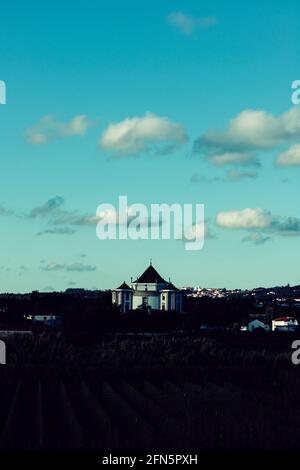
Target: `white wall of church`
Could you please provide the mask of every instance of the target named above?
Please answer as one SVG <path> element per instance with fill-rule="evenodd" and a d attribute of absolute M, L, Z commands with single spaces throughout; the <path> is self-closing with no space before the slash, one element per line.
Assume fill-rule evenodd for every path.
<path fill-rule="evenodd" d="M 135 291 L 154 291 L 156 292 L 161 290 L 166 287 L 166 284 L 147 283 L 133 283 L 129 286 Z"/>
<path fill-rule="evenodd" d="M 160 296 L 161 310 L 171 310 L 181 312 L 182 309 L 181 298 L 182 300 L 181 293 L 177 291 L 170 291 L 166 290 L 161 292 Z"/>

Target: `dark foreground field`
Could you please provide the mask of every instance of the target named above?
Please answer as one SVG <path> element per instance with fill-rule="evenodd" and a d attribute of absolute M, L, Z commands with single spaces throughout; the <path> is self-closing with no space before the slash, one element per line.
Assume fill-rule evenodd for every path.
<path fill-rule="evenodd" d="M 8 365 L 0 368 L 1 399 L 0 404 L 0 449 L 74 449 L 168 451 L 173 450 L 300 449 L 300 378 L 297 366 L 292 365 L 290 358 L 292 337 L 253 337 L 237 335 L 225 337 L 156 336 L 152 337 L 108 337 L 91 341 L 82 338 L 65 341 L 62 336 L 46 335 L 32 338 L 10 339 L 8 346 Z"/>

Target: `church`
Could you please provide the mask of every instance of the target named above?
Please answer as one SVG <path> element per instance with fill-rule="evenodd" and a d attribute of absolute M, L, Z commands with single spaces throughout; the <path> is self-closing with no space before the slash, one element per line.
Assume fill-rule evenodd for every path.
<path fill-rule="evenodd" d="M 143 274 L 134 281 L 132 279 L 129 286 L 125 281 L 117 288 L 112 291 L 112 304 L 119 306 L 121 312 L 125 313 L 131 310 L 139 309 L 143 307 L 149 310 L 160 310 L 182 312 L 182 292 L 169 281 L 166 281 L 156 270 L 152 265 L 152 261 Z"/>

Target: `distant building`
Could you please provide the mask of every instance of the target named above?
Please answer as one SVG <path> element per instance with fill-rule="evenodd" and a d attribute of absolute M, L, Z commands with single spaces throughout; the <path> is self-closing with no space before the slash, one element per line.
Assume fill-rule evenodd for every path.
<path fill-rule="evenodd" d="M 182 292 L 170 282 L 166 281 L 161 276 L 150 263 L 149 267 L 144 272 L 142 275 L 128 285 L 125 282 L 112 292 L 112 300 L 113 304 L 118 306 L 123 314 L 131 310 L 139 309 L 143 307 L 149 310 L 182 311 Z"/>
<path fill-rule="evenodd" d="M 254 319 L 248 323 L 247 327 L 245 327 L 242 329 L 247 331 L 252 332 L 259 329 L 263 330 L 267 332 L 270 331 L 270 326 L 258 319 Z"/>
<path fill-rule="evenodd" d="M 26 319 L 31 321 L 34 322 L 40 322 L 52 327 L 55 327 L 60 326 L 61 322 L 61 317 L 57 315 L 51 314 L 42 315 L 38 314 L 33 314 L 35 315 L 30 315 L 26 316 Z"/>
<path fill-rule="evenodd" d="M 21 325 L 17 324 L 18 325 L 8 324 L 2 324 L 4 325 L 0 325 L 0 338 L 4 338 L 6 337 L 18 335 L 21 336 L 32 336 L 33 334 L 32 329 L 29 327 L 25 325 Z"/>
<path fill-rule="evenodd" d="M 119 306 L 121 313 L 125 313 L 133 309 L 133 292 L 132 288 L 127 285 L 124 281 L 121 285 L 112 292 L 112 303 L 115 305 Z"/>
<path fill-rule="evenodd" d="M 298 326 L 298 322 L 295 318 L 291 317 L 281 317 L 272 320 L 272 331 L 287 331 L 291 332 L 296 330 Z"/>

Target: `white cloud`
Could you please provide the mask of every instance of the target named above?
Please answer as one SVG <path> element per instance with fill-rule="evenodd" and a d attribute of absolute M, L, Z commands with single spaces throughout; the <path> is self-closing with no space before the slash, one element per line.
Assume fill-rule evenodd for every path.
<path fill-rule="evenodd" d="M 76 233 L 75 229 L 72 228 L 67 226 L 66 227 L 62 226 L 63 227 L 57 227 L 43 230 L 37 233 L 37 236 L 50 235 L 72 235 Z"/>
<path fill-rule="evenodd" d="M 271 240 L 271 237 L 269 236 L 263 235 L 262 233 L 258 232 L 253 232 L 243 238 L 242 241 L 243 242 L 247 242 L 252 243 L 255 245 L 262 245 L 267 242 Z"/>
<path fill-rule="evenodd" d="M 300 166 L 300 144 L 294 144 L 287 150 L 281 153 L 277 156 L 276 163 L 279 166 Z"/>
<path fill-rule="evenodd" d="M 53 263 L 49 263 L 41 267 L 42 270 L 47 271 L 55 271 L 64 269 L 64 265 L 51 262 Z"/>
<path fill-rule="evenodd" d="M 217 19 L 214 17 L 208 17 L 198 18 L 187 15 L 180 11 L 172 12 L 167 16 L 167 22 L 173 26 L 185 35 L 190 36 L 194 34 L 198 28 L 207 28 L 217 23 Z"/>
<path fill-rule="evenodd" d="M 212 164 L 243 164 L 250 161 L 255 162 L 255 157 L 254 152 L 262 150 L 268 150 L 273 149 L 277 146 L 282 144 L 291 142 L 300 138 L 300 107 L 294 107 L 279 116 L 275 116 L 262 110 L 245 110 L 240 113 L 233 119 L 229 123 L 228 129 L 224 132 L 214 130 L 210 130 L 197 139 L 194 144 L 194 153 L 202 152 Z"/>
<path fill-rule="evenodd" d="M 191 176 L 190 181 L 191 183 L 196 184 L 200 183 L 209 184 L 213 183 L 224 182 L 225 180 L 225 178 L 217 176 L 209 177 L 206 176 L 198 173 L 196 173 Z"/>
<path fill-rule="evenodd" d="M 96 266 L 94 266 L 87 264 L 76 262 L 69 264 L 61 264 L 52 262 L 42 266 L 41 269 L 44 271 L 57 271 L 78 272 L 89 272 L 94 271 L 96 270 Z"/>
<path fill-rule="evenodd" d="M 232 181 L 239 181 L 245 179 L 253 179 L 257 178 L 258 174 L 256 171 L 242 171 L 232 168 L 234 169 L 229 170 L 227 174 L 227 180 Z"/>
<path fill-rule="evenodd" d="M 240 145 L 249 147 L 260 148 L 266 148 L 271 147 L 279 142 L 281 138 L 281 125 L 280 118 L 277 118 L 263 111 L 251 110 L 245 110 L 239 114 L 236 118 L 231 121 L 228 132 L 223 135 L 224 142 L 230 144 L 231 142 L 239 147 Z"/>
<path fill-rule="evenodd" d="M 217 154 L 208 158 L 209 162 L 216 166 L 233 165 L 257 165 L 257 161 L 256 157 L 253 153 L 249 152 L 226 152 L 222 154 Z"/>
<path fill-rule="evenodd" d="M 150 149 L 159 145 L 165 144 L 167 149 L 171 150 L 176 146 L 182 144 L 187 141 L 187 136 L 184 127 L 179 124 L 171 122 L 168 118 L 157 116 L 151 113 L 147 113 L 146 116 L 127 118 L 120 122 L 110 124 L 102 135 L 100 143 L 103 148 L 123 155 L 134 154 Z"/>
<path fill-rule="evenodd" d="M 228 130 L 222 133 L 217 131 L 211 131 L 205 134 L 202 138 L 202 143 L 212 147 L 226 148 L 233 150 L 255 149 L 253 150 L 272 148 L 286 140 L 296 137 L 300 137 L 300 109 L 295 107 L 277 117 L 271 114 L 261 110 L 244 110 L 233 119 L 230 122 Z"/>
<path fill-rule="evenodd" d="M 73 117 L 70 121 L 65 123 L 57 121 L 51 116 L 45 116 L 41 118 L 39 122 L 28 129 L 25 134 L 26 139 L 28 143 L 35 145 L 41 145 L 47 143 L 52 140 L 62 138 L 73 136 L 83 136 L 87 131 L 92 124 L 85 115 L 80 115 Z"/>
<path fill-rule="evenodd" d="M 216 224 L 223 229 L 244 230 L 248 231 L 248 236 L 242 239 L 242 241 L 252 242 L 256 244 L 261 244 L 270 239 L 270 235 L 277 235 L 285 237 L 295 237 L 300 236 L 300 219 L 296 217 L 284 217 L 271 214 L 271 212 L 258 208 L 255 209 L 248 208 L 238 211 L 219 212 L 216 217 Z"/>
<path fill-rule="evenodd" d="M 239 211 L 219 212 L 216 217 L 216 221 L 217 225 L 223 228 L 230 229 L 246 229 L 263 228 L 267 228 L 271 226 L 272 222 L 272 217 L 270 213 L 265 211 L 260 208 L 253 209 L 247 208 Z"/>
<path fill-rule="evenodd" d="M 192 183 L 203 183 L 208 184 L 215 183 L 238 182 L 242 180 L 249 179 L 254 179 L 258 177 L 258 173 L 255 171 L 241 171 L 235 168 L 233 168 L 226 172 L 226 176 L 219 176 L 207 177 L 198 173 L 192 174 L 190 181 Z"/>
<path fill-rule="evenodd" d="M 94 266 L 77 262 L 65 266 L 65 270 L 67 271 L 82 272 L 87 272 L 94 271 L 96 270 L 96 266 Z"/>

